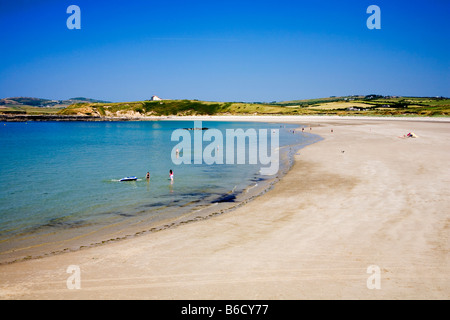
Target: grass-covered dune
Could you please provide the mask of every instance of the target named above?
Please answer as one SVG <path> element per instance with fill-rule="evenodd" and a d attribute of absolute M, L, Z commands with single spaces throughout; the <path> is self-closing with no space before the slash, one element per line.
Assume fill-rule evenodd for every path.
<path fill-rule="evenodd" d="M 228 114 L 291 114 L 293 111 L 286 107 L 267 104 L 241 103 L 227 102 L 211 102 L 192 100 L 164 100 L 160 101 L 145 101 L 118 103 L 80 103 L 74 104 L 60 111 L 60 114 L 69 115 L 78 115 L 83 114 L 87 115 L 108 116 L 157 116 L 180 115 L 205 115 Z"/>

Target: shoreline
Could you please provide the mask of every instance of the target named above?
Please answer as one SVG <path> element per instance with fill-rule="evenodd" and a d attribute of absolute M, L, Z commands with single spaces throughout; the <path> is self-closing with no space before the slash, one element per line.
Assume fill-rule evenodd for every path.
<path fill-rule="evenodd" d="M 276 175 L 262 179 L 258 178 L 258 183 L 251 183 L 243 190 L 239 192 L 229 192 L 208 200 L 199 200 L 198 204 L 184 204 L 182 213 L 177 215 L 172 208 L 161 209 L 167 211 L 166 217 L 158 217 L 149 216 L 145 218 L 137 218 L 120 221 L 112 225 L 98 224 L 86 227 L 82 234 L 77 230 L 55 231 L 49 234 L 38 235 L 39 242 L 25 242 L 22 246 L 10 248 L 1 252 L 0 266 L 53 256 L 101 246 L 143 235 L 178 227 L 184 224 L 203 220 L 232 211 L 269 191 L 292 167 L 294 160 L 294 154 L 300 149 L 306 145 L 317 142 L 320 138 L 316 137 L 314 141 L 303 144 L 288 145 L 280 147 L 280 170 Z M 228 202 L 225 198 L 230 194 L 234 199 Z M 34 238 L 33 233 L 22 237 L 29 238 Z M 62 237 L 61 232 L 67 233 Z M 173 119 L 163 119 L 169 121 Z M 136 222 L 137 219 L 141 222 Z"/>
<path fill-rule="evenodd" d="M 449 159 L 448 144 L 450 119 L 411 121 L 385 121 L 395 119 L 335 119 L 320 117 L 316 119 L 308 118 L 313 131 L 326 139 L 301 149 L 291 170 L 271 190 L 231 212 L 198 222 L 106 245 L 49 257 L 0 266 L 0 299 L 79 299 L 116 299 L 287 299 L 322 298 L 326 299 L 393 298 L 450 298 L 448 246 L 448 218 L 444 215 L 449 203 L 449 188 L 446 183 L 450 175 L 445 165 Z M 68 290 L 65 286 L 67 265 L 80 265 L 83 272 L 82 290 Z M 367 266 L 379 264 L 382 271 L 382 290 L 367 290 Z M 305 117 L 275 116 L 272 121 L 306 124 Z M 418 139 L 398 139 L 398 134 L 416 131 Z"/>

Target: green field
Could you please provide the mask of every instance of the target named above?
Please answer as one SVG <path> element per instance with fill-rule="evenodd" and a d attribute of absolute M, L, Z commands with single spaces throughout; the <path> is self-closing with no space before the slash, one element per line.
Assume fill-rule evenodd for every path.
<path fill-rule="evenodd" d="M 355 96 L 349 96 L 347 97 L 334 97 L 319 99 L 289 101 L 278 103 L 278 105 L 305 110 L 319 114 L 348 115 L 385 116 L 450 116 L 450 99 L 446 98 L 416 97 L 383 97 L 377 96 L 373 97 Z"/>
<path fill-rule="evenodd" d="M 0 114 L 22 114 L 37 115 L 54 114 L 58 114 L 65 107 L 37 107 L 25 105 L 10 105 L 6 106 L 0 106 Z"/>

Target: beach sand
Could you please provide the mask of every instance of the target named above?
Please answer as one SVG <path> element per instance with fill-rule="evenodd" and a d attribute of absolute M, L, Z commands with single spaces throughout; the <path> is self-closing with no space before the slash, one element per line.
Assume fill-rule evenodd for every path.
<path fill-rule="evenodd" d="M 305 131 L 321 135 L 325 139 L 300 150 L 290 171 L 272 190 L 233 211 L 204 220 L 161 231 L 74 252 L 0 266 L 0 298 L 5 299 L 450 299 L 449 225 L 450 221 L 450 121 L 427 121 L 324 117 L 248 117 L 249 120 L 301 123 L 310 126 Z M 81 289 L 68 290 L 66 282 L 70 275 L 66 271 L 69 265 L 78 265 L 81 271 Z M 372 264 L 380 268 L 379 289 L 369 289 L 367 283 L 372 283 L 374 274 L 366 272 Z M 413 131 L 419 138 L 398 138 Z"/>

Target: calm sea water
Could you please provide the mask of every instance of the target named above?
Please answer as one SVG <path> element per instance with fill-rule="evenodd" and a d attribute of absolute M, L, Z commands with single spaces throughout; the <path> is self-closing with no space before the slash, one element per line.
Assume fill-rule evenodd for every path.
<path fill-rule="evenodd" d="M 101 227 L 139 217 L 140 221 L 157 216 L 164 217 L 165 212 L 177 215 L 177 209 L 198 203 L 220 201 L 226 193 L 242 191 L 260 178 L 260 165 L 223 165 L 191 164 L 173 165 L 170 152 L 177 143 L 170 140 L 171 134 L 175 129 L 195 126 L 192 121 L 145 121 L 139 122 L 50 122 L 0 123 L 0 252 L 6 252 L 25 239 L 32 238 L 36 241 L 44 241 L 32 236 L 64 233 L 68 230 L 85 233 L 84 227 Z M 280 146 L 299 144 L 306 145 L 318 139 L 313 135 L 291 134 L 296 125 L 236 122 L 212 122 L 203 122 L 204 127 L 220 129 L 225 134 L 226 129 L 268 128 L 280 130 Z M 136 176 L 139 180 L 132 182 L 118 182 L 125 176 Z M 174 183 L 169 180 L 169 169 L 174 170 Z M 151 175 L 150 182 L 144 178 L 148 170 Z"/>

